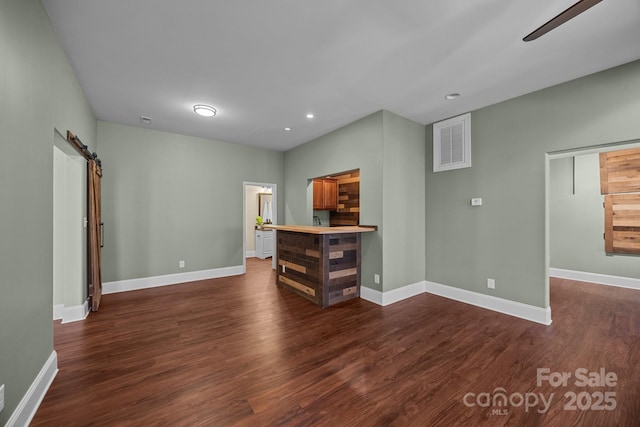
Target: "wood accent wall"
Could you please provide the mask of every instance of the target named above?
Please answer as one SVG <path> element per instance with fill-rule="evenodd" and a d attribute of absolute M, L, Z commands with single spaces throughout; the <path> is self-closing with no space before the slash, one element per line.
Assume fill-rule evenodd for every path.
<path fill-rule="evenodd" d="M 609 253 L 640 254 L 640 149 L 636 148 L 600 153 L 600 176 L 601 192 L 604 196 L 605 220 L 605 251 Z"/>
<path fill-rule="evenodd" d="M 360 203 L 360 173 L 359 170 L 333 177 L 338 180 L 338 206 L 337 210 L 330 213 L 330 225 L 333 226 L 359 225 Z"/>
<path fill-rule="evenodd" d="M 360 233 L 328 234 L 318 235 L 284 231 L 277 231 L 278 245 L 278 271 L 277 284 L 303 297 L 320 306 L 325 307 L 360 296 Z"/>

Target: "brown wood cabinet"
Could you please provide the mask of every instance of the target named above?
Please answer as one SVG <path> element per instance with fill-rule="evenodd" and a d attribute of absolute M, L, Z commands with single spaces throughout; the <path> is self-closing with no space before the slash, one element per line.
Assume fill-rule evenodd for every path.
<path fill-rule="evenodd" d="M 322 179 L 317 179 L 313 180 L 313 210 L 336 210 L 338 206 L 338 187 L 337 180 L 333 179 L 326 178 Z"/>

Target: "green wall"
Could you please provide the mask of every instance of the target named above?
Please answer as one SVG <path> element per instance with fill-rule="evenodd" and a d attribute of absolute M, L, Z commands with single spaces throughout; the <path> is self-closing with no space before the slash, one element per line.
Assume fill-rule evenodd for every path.
<path fill-rule="evenodd" d="M 53 289 L 52 279 L 53 261 L 53 152 L 54 128 L 75 131 L 89 147 L 96 148 L 96 122 L 63 51 L 57 42 L 46 14 L 39 0 L 3 0 L 0 4 L 0 120 L 1 141 L 0 146 L 0 237 L 0 384 L 5 384 L 5 408 L 0 414 L 0 425 L 4 425 L 13 412 L 53 350 L 52 315 Z"/>
<path fill-rule="evenodd" d="M 100 156 L 103 162 L 102 197 L 103 218 L 105 229 L 102 268 L 104 282 L 243 265 L 243 181 L 276 183 L 281 190 L 283 153 L 273 151 L 98 121 L 98 138 L 100 142 Z M 178 269 L 179 260 L 185 260 L 185 269 Z M 279 213 L 283 205 L 280 201 Z"/>
<path fill-rule="evenodd" d="M 87 298 L 87 269 L 86 264 L 87 254 L 86 229 L 83 222 L 86 217 L 86 176 L 87 162 L 69 143 L 56 133 L 55 137 L 53 177 L 53 292 L 53 304 L 69 307 L 82 305 Z M 63 150 L 59 146 L 67 149 Z"/>
<path fill-rule="evenodd" d="M 285 202 L 284 219 L 281 223 L 300 225 L 312 225 L 313 210 L 309 180 L 318 177 L 356 169 L 360 169 L 360 224 L 379 225 L 378 232 L 364 233 L 362 237 L 362 285 L 381 291 L 381 286 L 373 284 L 373 274 L 382 274 L 382 247 L 383 219 L 382 200 L 383 112 L 380 111 L 323 136 L 285 152 L 284 157 Z"/>
<path fill-rule="evenodd" d="M 603 207 L 604 197 L 600 192 L 599 154 L 594 153 L 582 155 L 571 157 L 551 160 L 550 181 L 550 267 L 585 272 L 635 278 L 640 278 L 640 260 L 638 256 L 617 254 L 608 256 L 604 250 L 604 211 Z M 610 150 L 622 149 L 621 146 Z"/>
<path fill-rule="evenodd" d="M 545 252 L 547 153 L 640 138 L 640 62 L 635 62 L 472 112 L 472 168 L 432 173 L 432 149 L 426 151 L 426 279 L 431 281 L 541 307 L 548 307 L 547 256 Z M 471 208 L 470 197 L 483 197 L 484 206 Z M 486 278 L 496 279 L 496 290 L 487 290 Z M 432 130 L 431 125 L 427 129 L 427 146 L 431 148 Z"/>
<path fill-rule="evenodd" d="M 425 266 L 423 261 L 425 257 L 425 223 L 424 219 L 425 193 L 425 126 L 387 111 L 383 111 L 383 227 L 384 231 L 383 262 L 383 290 L 387 291 L 414 283 L 422 282 L 425 277 Z"/>
<path fill-rule="evenodd" d="M 119 280 L 242 265 L 242 181 L 278 183 L 280 223 L 312 224 L 312 210 L 307 181 L 314 177 L 355 169 L 361 172 L 361 223 L 379 225 L 379 232 L 363 234 L 362 285 L 384 292 L 424 279 L 542 307 L 548 306 L 546 241 L 548 198 L 548 153 L 640 138 L 640 62 L 636 62 L 472 112 L 472 169 L 432 173 L 431 126 L 424 127 L 383 110 L 284 153 L 101 122 L 97 123 L 39 0 L 5 0 L 0 3 L 0 142 L 0 272 L 0 384 L 6 384 L 6 401 L 0 424 L 6 423 L 52 351 L 53 190 L 52 186 L 54 129 L 74 131 L 93 152 L 97 150 L 104 163 L 103 213 L 106 229 L 103 268 L 103 281 Z M 483 197 L 484 207 L 470 208 L 470 197 Z M 487 291 L 485 278 L 496 278 L 496 291 Z M 381 274 L 382 284 L 373 285 L 373 274 Z M 186 260 L 186 269 L 177 269 L 180 259 Z"/>
<path fill-rule="evenodd" d="M 285 220 L 287 224 L 312 225 L 312 202 L 308 184 L 310 179 L 355 169 L 360 169 L 360 224 L 378 225 L 378 232 L 362 234 L 362 285 L 380 291 L 386 291 L 424 280 L 424 126 L 386 111 L 379 111 L 344 127 L 286 152 L 284 157 L 285 177 Z M 381 275 L 381 284 L 374 284 L 374 274 Z"/>

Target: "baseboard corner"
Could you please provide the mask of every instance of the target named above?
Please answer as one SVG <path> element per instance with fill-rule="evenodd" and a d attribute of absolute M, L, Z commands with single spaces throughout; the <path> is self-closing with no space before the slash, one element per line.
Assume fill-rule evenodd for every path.
<path fill-rule="evenodd" d="M 88 316 L 89 312 L 89 303 L 87 298 L 83 304 L 75 306 L 67 307 L 63 306 L 62 315 L 61 319 L 63 324 L 73 322 L 84 320 Z"/>
<path fill-rule="evenodd" d="M 421 281 L 403 286 L 392 290 L 382 292 L 363 286 L 361 288 L 360 296 L 361 298 L 379 305 L 384 306 L 390 305 L 395 303 L 412 297 L 424 293 L 424 281 Z"/>
<path fill-rule="evenodd" d="M 63 318 L 64 304 L 54 304 L 53 307 L 53 320 L 60 320 Z"/>
<path fill-rule="evenodd" d="M 382 306 L 383 297 L 381 292 L 377 290 L 363 286 L 361 286 L 360 291 L 360 298 L 378 305 Z"/>

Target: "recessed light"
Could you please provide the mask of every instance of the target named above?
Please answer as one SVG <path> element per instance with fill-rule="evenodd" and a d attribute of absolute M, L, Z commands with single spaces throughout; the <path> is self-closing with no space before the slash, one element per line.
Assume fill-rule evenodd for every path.
<path fill-rule="evenodd" d="M 305 116 L 309 119 L 310 119 L 314 118 L 314 114 L 310 113 L 309 113 Z"/>
<path fill-rule="evenodd" d="M 152 118 L 151 117 L 143 116 L 139 116 L 139 119 L 141 123 L 146 124 L 150 124 L 152 120 Z"/>
<path fill-rule="evenodd" d="M 284 130 L 287 131 L 291 131 L 291 128 L 289 127 L 285 127 Z"/>
<path fill-rule="evenodd" d="M 212 117 L 216 115 L 217 114 L 217 110 L 213 107 L 208 105 L 200 104 L 196 104 L 198 105 L 194 105 L 193 109 L 195 113 L 205 117 Z"/>
<path fill-rule="evenodd" d="M 456 99 L 457 98 L 461 96 L 459 93 L 450 93 L 445 96 L 445 99 L 450 100 Z"/>

